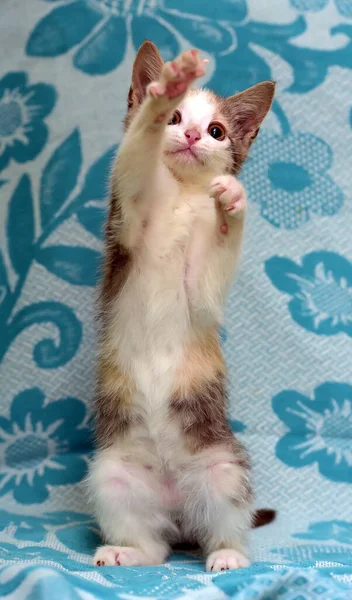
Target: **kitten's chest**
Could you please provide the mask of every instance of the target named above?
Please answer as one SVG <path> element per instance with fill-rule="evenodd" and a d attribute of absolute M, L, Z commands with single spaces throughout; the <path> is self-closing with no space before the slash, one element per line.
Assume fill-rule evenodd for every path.
<path fill-rule="evenodd" d="M 204 253 L 215 227 L 216 219 L 216 214 L 214 203 L 205 192 L 171 192 L 160 198 L 151 206 L 149 213 L 145 220 L 143 236 L 144 246 L 147 250 L 147 255 L 155 258 L 163 267 L 163 261 L 166 257 L 169 266 L 183 263 L 187 266 L 193 257 Z"/>

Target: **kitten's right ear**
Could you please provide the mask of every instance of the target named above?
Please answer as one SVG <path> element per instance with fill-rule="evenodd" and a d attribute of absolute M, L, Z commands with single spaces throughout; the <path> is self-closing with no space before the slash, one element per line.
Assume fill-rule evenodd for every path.
<path fill-rule="evenodd" d="M 153 42 L 147 40 L 140 47 L 134 62 L 132 76 L 132 82 L 128 98 L 128 107 L 129 109 L 136 104 L 140 104 L 145 99 L 146 88 L 148 84 L 159 79 L 164 63 L 156 46 Z"/>

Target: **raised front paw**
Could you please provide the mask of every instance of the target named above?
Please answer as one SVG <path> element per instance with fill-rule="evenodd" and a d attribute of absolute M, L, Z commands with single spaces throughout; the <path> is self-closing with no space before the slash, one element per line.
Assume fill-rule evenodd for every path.
<path fill-rule="evenodd" d="M 201 59 L 197 50 L 191 50 L 183 53 L 174 61 L 165 63 L 159 81 L 151 83 L 147 88 L 147 94 L 155 98 L 163 98 L 171 99 L 176 98 L 184 94 L 192 82 L 199 77 L 202 77 L 205 73 L 205 65 L 206 61 Z"/>
<path fill-rule="evenodd" d="M 230 215 L 238 215 L 243 214 L 246 208 L 246 198 L 244 189 L 242 185 L 234 176 L 227 175 L 217 177 L 211 181 L 209 189 L 209 195 L 221 204 L 224 210 Z"/>

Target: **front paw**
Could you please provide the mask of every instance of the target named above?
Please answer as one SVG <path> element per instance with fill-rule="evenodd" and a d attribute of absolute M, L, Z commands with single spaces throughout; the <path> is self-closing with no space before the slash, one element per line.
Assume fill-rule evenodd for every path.
<path fill-rule="evenodd" d="M 147 88 L 147 95 L 156 98 L 174 99 L 184 94 L 192 82 L 199 77 L 202 77 L 205 73 L 205 60 L 200 59 L 198 50 L 191 50 L 183 53 L 174 61 L 165 63 L 159 81 L 151 83 Z"/>
<path fill-rule="evenodd" d="M 244 214 L 246 207 L 246 198 L 244 189 L 242 185 L 234 176 L 227 175 L 217 177 L 211 181 L 209 189 L 209 195 L 217 201 L 229 215 L 236 216 Z"/>

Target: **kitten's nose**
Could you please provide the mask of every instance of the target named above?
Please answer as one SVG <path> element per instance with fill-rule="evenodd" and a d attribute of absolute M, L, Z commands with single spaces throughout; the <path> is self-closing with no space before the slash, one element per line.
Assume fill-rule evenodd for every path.
<path fill-rule="evenodd" d="M 190 147 L 197 141 L 201 139 L 201 136 L 199 132 L 195 129 L 190 129 L 185 132 L 185 135 L 188 141 L 189 147 Z"/>

